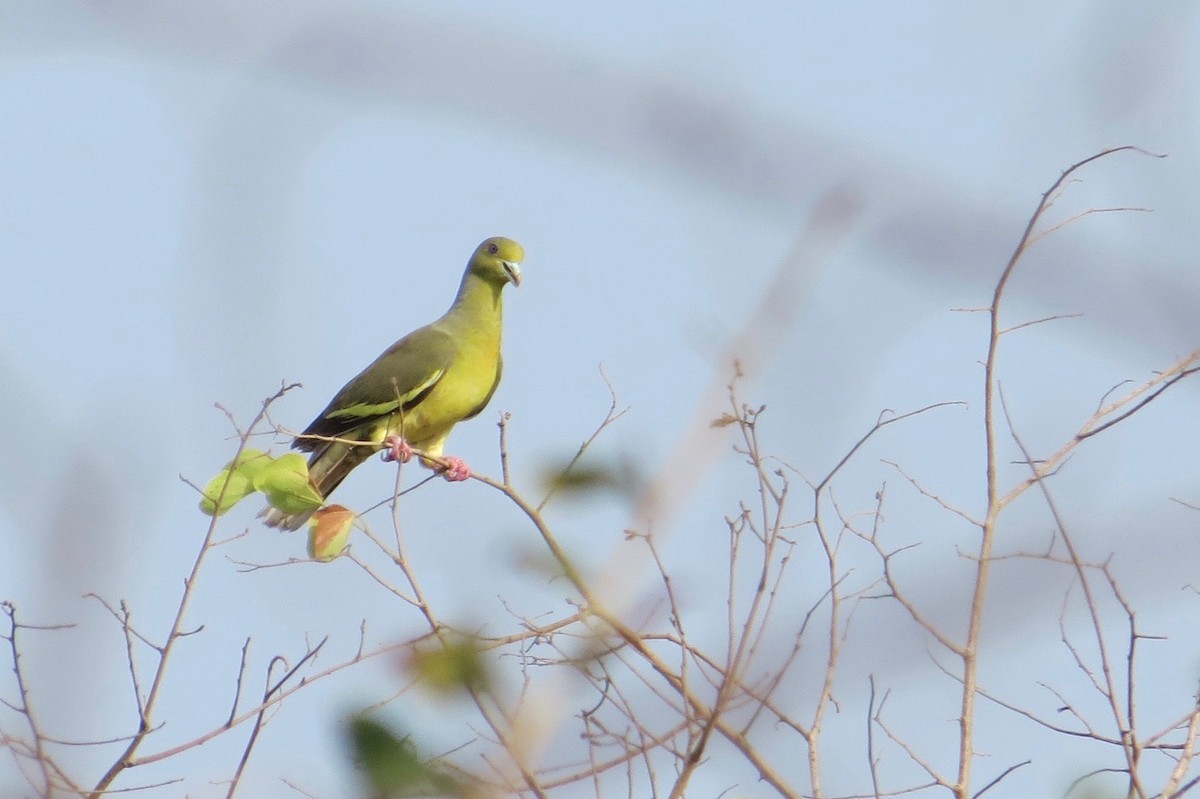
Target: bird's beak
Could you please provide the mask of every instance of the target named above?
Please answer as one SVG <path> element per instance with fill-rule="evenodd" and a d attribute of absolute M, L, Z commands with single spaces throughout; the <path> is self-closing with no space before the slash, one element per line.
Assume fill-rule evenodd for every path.
<path fill-rule="evenodd" d="M 518 262 L 503 261 L 504 268 L 514 286 L 519 286 L 521 281 L 521 274 Z"/>

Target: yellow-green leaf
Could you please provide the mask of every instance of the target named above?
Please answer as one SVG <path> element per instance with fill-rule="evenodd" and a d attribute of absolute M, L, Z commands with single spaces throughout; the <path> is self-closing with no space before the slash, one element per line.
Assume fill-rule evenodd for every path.
<path fill-rule="evenodd" d="M 253 480 L 254 488 L 264 493 L 272 506 L 288 514 L 303 513 L 316 509 L 322 504 L 323 499 L 312 485 L 309 479 L 307 463 L 303 455 L 296 453 L 288 453 L 276 459 L 258 471 Z"/>
<path fill-rule="evenodd" d="M 631 461 L 625 459 L 616 461 L 592 461 L 571 463 L 565 466 L 557 466 L 544 470 L 542 477 L 543 483 L 547 492 L 580 497 L 601 492 L 610 492 L 626 496 L 635 494 L 639 481 L 636 469 Z"/>
<path fill-rule="evenodd" d="M 414 647 L 410 653 L 408 664 L 411 670 L 431 689 L 440 693 L 458 693 L 468 689 L 477 690 L 486 688 L 490 682 L 488 665 L 481 652 L 477 641 L 471 638 L 461 637 L 444 642 L 436 640 L 426 645 Z"/>
<path fill-rule="evenodd" d="M 230 461 L 204 488 L 199 506 L 202 512 L 208 515 L 222 515 L 247 496 L 255 491 L 254 478 L 260 471 L 272 462 L 270 456 L 256 449 L 244 449 L 234 461 Z"/>
<path fill-rule="evenodd" d="M 321 562 L 328 562 L 340 556 L 345 548 L 357 514 L 343 506 L 337 504 L 316 510 L 309 523 L 309 540 L 308 549 L 310 557 Z"/>

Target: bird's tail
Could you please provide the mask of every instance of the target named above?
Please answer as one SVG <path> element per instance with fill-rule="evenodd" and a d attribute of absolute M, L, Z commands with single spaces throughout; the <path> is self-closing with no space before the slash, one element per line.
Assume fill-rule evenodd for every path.
<path fill-rule="evenodd" d="M 309 473 L 310 481 L 321 497 L 326 498 L 341 483 L 352 470 L 368 458 L 376 450 L 370 446 L 356 446 L 340 442 L 326 442 L 315 451 L 309 461 Z M 289 514 L 276 508 L 269 506 L 260 511 L 259 516 L 267 526 L 288 530 L 297 530 L 309 519 L 314 511 Z"/>

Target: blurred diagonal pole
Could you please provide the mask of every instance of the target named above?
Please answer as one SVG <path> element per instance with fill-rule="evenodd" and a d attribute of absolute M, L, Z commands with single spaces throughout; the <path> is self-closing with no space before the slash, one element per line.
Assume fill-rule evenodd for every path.
<path fill-rule="evenodd" d="M 702 397 L 684 436 L 636 503 L 633 525 L 649 524 L 649 532 L 660 534 L 667 530 L 681 506 L 726 449 L 728 429 L 713 427 L 712 422 L 728 409 L 728 386 L 735 373 L 753 381 L 768 363 L 797 317 L 813 282 L 836 247 L 844 241 L 852 223 L 858 218 L 864 201 L 858 192 L 845 185 L 826 193 L 814 208 L 788 254 L 781 262 L 751 315 L 718 362 L 710 386 Z M 612 563 L 603 586 L 627 584 L 626 564 Z"/>
<path fill-rule="evenodd" d="M 729 427 L 714 427 L 712 422 L 728 409 L 728 386 L 735 372 L 750 380 L 762 372 L 797 317 L 804 299 L 829 258 L 846 239 L 854 221 L 859 218 L 864 202 L 859 192 L 847 185 L 824 194 L 808 217 L 789 252 L 779 264 L 756 307 L 714 367 L 713 376 L 677 446 L 635 504 L 633 526 L 647 525 L 646 531 L 660 537 L 670 529 L 672 520 L 718 459 L 726 453 L 730 434 Z M 652 561 L 648 549 L 640 541 L 621 544 L 593 584 L 593 592 L 603 603 L 606 616 L 619 618 L 642 597 L 641 576 Z M 553 686 L 547 681 L 537 695 L 528 697 L 515 721 L 525 756 L 535 763 L 570 714 L 570 685 L 561 679 Z"/>

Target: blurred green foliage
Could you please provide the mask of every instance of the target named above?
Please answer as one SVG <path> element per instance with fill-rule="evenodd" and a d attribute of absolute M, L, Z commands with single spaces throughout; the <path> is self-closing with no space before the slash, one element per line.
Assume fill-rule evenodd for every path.
<path fill-rule="evenodd" d="M 409 736 L 400 736 L 379 721 L 358 715 L 349 721 L 347 732 L 354 759 L 362 773 L 368 787 L 367 796 L 373 799 L 392 799 L 402 797 L 464 797 L 466 792 L 460 782 L 432 765 L 421 755 Z"/>

